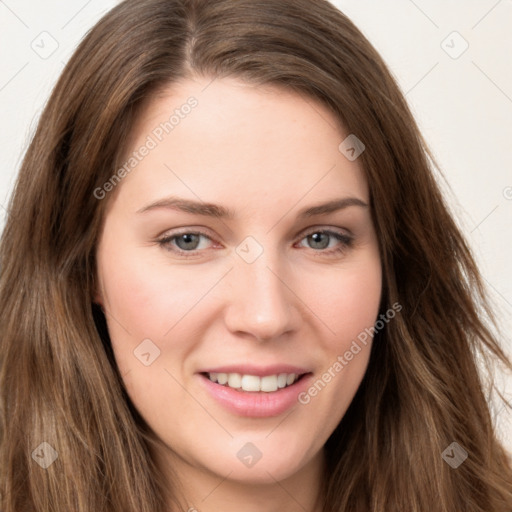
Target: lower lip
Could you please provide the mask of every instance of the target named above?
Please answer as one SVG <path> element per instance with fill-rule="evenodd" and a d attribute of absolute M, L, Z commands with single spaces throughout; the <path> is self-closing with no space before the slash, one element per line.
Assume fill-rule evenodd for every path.
<path fill-rule="evenodd" d="M 224 385 L 212 382 L 207 376 L 200 374 L 201 381 L 209 394 L 226 409 L 235 414 L 247 417 L 270 417 L 277 416 L 285 412 L 298 403 L 298 395 L 307 389 L 313 374 L 307 374 L 291 385 L 273 392 L 253 392 L 239 391 Z"/>

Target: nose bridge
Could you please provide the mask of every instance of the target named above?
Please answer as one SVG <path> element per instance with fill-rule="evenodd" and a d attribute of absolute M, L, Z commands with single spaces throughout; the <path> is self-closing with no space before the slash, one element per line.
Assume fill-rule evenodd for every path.
<path fill-rule="evenodd" d="M 243 331 L 250 334 L 259 339 L 268 339 L 276 337 L 296 327 L 297 316 L 293 302 L 293 296 L 286 284 L 286 276 L 282 276 L 286 267 L 276 249 L 269 247 L 264 248 L 260 243 L 258 248 L 254 241 L 248 240 L 246 246 L 243 241 L 237 249 L 238 256 L 235 261 L 235 268 L 231 274 L 232 294 L 227 317 L 228 327 L 234 331 Z"/>

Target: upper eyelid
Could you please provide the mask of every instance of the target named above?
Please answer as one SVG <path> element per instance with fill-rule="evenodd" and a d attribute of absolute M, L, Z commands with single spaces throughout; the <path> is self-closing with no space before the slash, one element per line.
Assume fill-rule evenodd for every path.
<path fill-rule="evenodd" d="M 171 230 L 167 230 L 157 237 L 166 237 L 168 232 L 172 231 L 174 233 L 167 235 L 170 236 L 178 236 L 181 234 L 186 234 L 190 233 L 195 234 L 203 234 L 206 236 L 210 236 L 209 232 L 210 233 L 214 233 L 208 228 L 204 227 L 190 227 L 186 226 L 182 228 L 174 228 Z M 317 224 L 306 228 L 302 228 L 293 238 L 297 237 L 301 234 L 309 233 L 319 231 L 325 231 L 334 232 L 343 231 L 347 233 L 348 235 L 352 235 L 352 233 L 348 228 L 334 227 L 322 224 Z M 178 232 L 174 232 L 176 229 Z"/>
<path fill-rule="evenodd" d="M 312 233 L 321 232 L 337 234 L 346 234 L 346 236 L 352 236 L 351 232 L 345 228 L 336 228 L 321 226 L 314 226 L 300 231 L 299 235 L 303 236 L 307 236 Z M 343 231 L 346 232 L 347 233 L 343 233 Z"/>

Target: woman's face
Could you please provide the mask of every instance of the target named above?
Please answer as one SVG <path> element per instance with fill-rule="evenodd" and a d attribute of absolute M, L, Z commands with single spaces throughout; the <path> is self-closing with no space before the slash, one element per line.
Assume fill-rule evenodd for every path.
<path fill-rule="evenodd" d="M 257 88 L 233 79 L 201 80 L 180 82 L 152 101 L 135 126 L 126 168 L 105 186 L 109 203 L 98 249 L 98 287 L 96 299 L 104 308 L 116 360 L 132 403 L 169 450 L 161 455 L 188 470 L 249 483 L 276 482 L 321 465 L 323 445 L 345 413 L 363 377 L 368 361 L 371 339 L 364 344 L 356 339 L 376 322 L 381 292 L 381 269 L 377 239 L 371 219 L 368 187 L 359 160 L 348 159 L 338 146 L 350 134 L 341 132 L 334 117 L 323 105 L 285 89 Z"/>

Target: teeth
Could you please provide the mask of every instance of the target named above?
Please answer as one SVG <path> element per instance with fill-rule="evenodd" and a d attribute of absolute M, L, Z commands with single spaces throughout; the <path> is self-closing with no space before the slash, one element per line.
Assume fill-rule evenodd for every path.
<path fill-rule="evenodd" d="M 275 375 L 270 375 L 272 376 L 266 376 L 261 378 L 260 389 L 261 391 L 268 392 L 272 392 L 277 391 L 278 387 L 277 382 L 277 378 L 279 378 Z"/>
<path fill-rule="evenodd" d="M 277 385 L 279 388 L 283 388 L 286 387 L 287 383 L 287 374 L 283 373 L 281 374 L 279 374 L 277 378 Z"/>
<path fill-rule="evenodd" d="M 228 386 L 232 388 L 237 389 L 241 387 L 242 383 L 242 377 L 240 374 L 236 373 L 230 373 L 232 374 L 228 374 Z"/>
<path fill-rule="evenodd" d="M 208 374 L 209 379 L 213 382 L 236 389 L 251 392 L 273 392 L 291 385 L 298 380 L 299 374 L 288 374 L 284 373 L 260 377 L 252 375 L 243 375 L 236 373 L 215 373 L 213 372 Z"/>
<path fill-rule="evenodd" d="M 248 375 L 243 375 L 241 379 L 241 388 L 245 391 L 251 391 L 255 392 L 260 391 L 260 378 L 256 376 Z"/>

